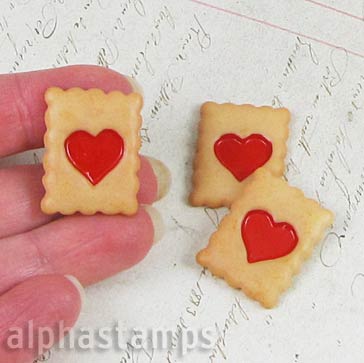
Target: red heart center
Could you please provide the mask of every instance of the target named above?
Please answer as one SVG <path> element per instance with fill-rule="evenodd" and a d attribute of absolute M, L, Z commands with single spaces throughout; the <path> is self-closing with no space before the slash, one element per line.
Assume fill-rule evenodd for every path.
<path fill-rule="evenodd" d="M 216 141 L 214 147 L 215 154 L 221 164 L 229 170 L 235 177 L 240 182 L 250 175 L 257 169 L 265 164 L 270 158 L 272 154 L 272 143 L 263 136 L 259 134 L 253 134 L 243 139 L 235 134 L 225 134 Z"/>
<path fill-rule="evenodd" d="M 262 210 L 253 210 L 248 212 L 243 221 L 241 227 L 241 235 L 246 248 L 248 262 L 251 263 L 279 258 L 287 255 L 293 251 L 298 242 L 298 237 L 293 226 L 288 223 L 275 223 L 272 216 L 269 213 Z"/>
<path fill-rule="evenodd" d="M 94 185 L 98 184 L 111 170 L 115 168 L 123 156 L 124 152 L 124 142 L 122 137 L 116 132 L 110 129 L 105 129 L 96 136 L 94 136 L 85 131 L 80 130 L 73 133 L 65 140 L 65 147 L 66 155 L 75 168 L 80 172 Z"/>

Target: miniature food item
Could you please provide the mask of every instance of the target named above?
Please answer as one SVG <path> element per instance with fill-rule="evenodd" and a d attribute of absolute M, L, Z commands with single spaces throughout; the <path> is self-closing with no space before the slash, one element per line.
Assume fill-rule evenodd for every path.
<path fill-rule="evenodd" d="M 219 104 L 208 102 L 201 107 L 201 119 L 199 127 L 199 136 L 197 150 L 194 165 L 193 190 L 190 196 L 190 203 L 194 206 L 207 206 L 213 208 L 224 206 L 230 206 L 243 189 L 244 185 L 258 168 L 263 167 L 276 176 L 283 176 L 285 168 L 286 144 L 289 133 L 290 112 L 285 109 L 274 109 L 270 107 L 257 107 L 250 105 Z"/>
<path fill-rule="evenodd" d="M 59 213 L 67 215 L 79 212 L 87 215 L 99 212 L 106 214 L 120 214 L 130 215 L 135 214 L 138 208 L 137 195 L 139 184 L 137 173 L 140 167 L 140 162 L 138 154 L 141 143 L 139 134 L 142 119 L 140 114 L 143 102 L 141 95 L 134 93 L 127 96 L 116 90 L 107 94 L 98 89 L 83 90 L 79 88 L 64 90 L 57 88 L 49 88 L 45 96 L 48 107 L 45 118 L 47 129 L 44 139 L 46 150 L 44 161 L 45 174 L 43 181 L 46 193 L 41 203 L 42 211 L 48 214 Z"/>
<path fill-rule="evenodd" d="M 226 280 L 229 285 L 241 289 L 250 297 L 258 301 L 265 307 L 270 308 L 276 305 L 282 292 L 290 286 L 293 275 L 298 273 L 304 261 L 311 256 L 313 249 L 324 236 L 326 230 L 333 222 L 334 216 L 329 210 L 322 208 L 315 200 L 307 199 L 301 191 L 288 185 L 283 179 L 273 176 L 263 168 L 257 170 L 244 186 L 240 197 L 232 204 L 230 213 L 223 219 L 217 231 L 211 237 L 208 247 L 202 250 L 197 256 L 197 262 L 210 270 L 213 274 Z"/>

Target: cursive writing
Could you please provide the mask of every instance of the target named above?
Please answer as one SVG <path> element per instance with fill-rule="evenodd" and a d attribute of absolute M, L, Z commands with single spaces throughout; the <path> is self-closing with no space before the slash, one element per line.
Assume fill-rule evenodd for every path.
<path fill-rule="evenodd" d="M 200 52 L 204 52 L 211 47 L 211 36 L 203 25 L 200 19 L 195 14 L 193 18 L 193 23 L 188 32 L 182 39 L 182 41 L 179 46 L 178 53 L 173 58 L 170 64 L 168 65 L 165 78 L 161 84 L 159 93 L 152 106 L 149 113 L 152 119 L 157 119 L 161 110 L 165 107 L 170 105 L 173 102 L 174 96 L 181 92 L 184 84 L 185 76 L 185 72 L 183 67 L 191 58 L 191 54 L 193 54 L 193 48 L 195 45 Z"/>
<path fill-rule="evenodd" d="M 226 351 L 228 334 L 231 332 L 232 328 L 240 325 L 241 319 L 248 322 L 249 317 L 242 306 L 241 301 L 236 297 L 235 300 L 231 307 L 228 311 L 225 319 L 223 323 L 222 328 L 216 321 L 215 326 L 216 332 L 218 337 L 214 344 L 212 351 L 209 355 L 209 362 L 212 363 L 218 361 L 222 361 L 218 358 L 221 356 L 225 361 L 228 360 L 227 352 Z"/>
<path fill-rule="evenodd" d="M 174 17 L 168 7 L 165 4 L 159 12 L 158 16 L 153 20 L 153 24 L 152 29 L 148 34 L 143 47 L 138 53 L 136 57 L 134 65 L 132 71 L 132 77 L 136 78 L 144 68 L 150 75 L 154 76 L 155 72 L 155 67 L 151 59 L 151 52 L 160 46 L 162 38 L 162 28 L 164 25 L 168 27 L 169 30 L 175 30 L 175 22 Z"/>

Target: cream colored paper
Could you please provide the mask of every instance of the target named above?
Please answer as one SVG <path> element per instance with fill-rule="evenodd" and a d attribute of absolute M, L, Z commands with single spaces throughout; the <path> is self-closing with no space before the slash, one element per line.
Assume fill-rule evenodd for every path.
<path fill-rule="evenodd" d="M 361 362 L 363 358 L 364 240 L 362 227 L 364 199 L 364 41 L 363 2 L 358 0 L 286 1 L 282 0 L 244 1 L 209 0 L 205 2 L 165 0 L 0 0 L 0 72 L 6 73 L 83 63 L 99 64 L 135 77 L 144 88 L 145 98 L 143 136 L 143 152 L 163 160 L 171 169 L 173 176 L 172 191 L 158 206 L 167 224 L 167 234 L 140 265 L 87 290 L 87 299 L 78 326 L 91 330 L 114 325 L 118 321 L 127 329 L 171 329 L 177 338 L 185 330 L 211 327 L 215 333 L 213 346 L 210 350 L 193 349 L 181 356 L 171 343 L 166 350 L 138 350 L 130 344 L 123 350 L 52 350 L 48 362 L 55 363 L 184 362 L 188 363 L 333 362 Z M 191 171 L 195 145 L 200 104 L 206 100 L 287 107 L 292 113 L 291 131 L 286 175 L 290 182 L 336 213 L 335 225 L 294 280 L 293 287 L 284 295 L 278 309 L 265 310 L 222 281 L 203 273 L 195 261 L 195 254 L 204 246 L 225 211 L 189 207 L 186 202 L 191 183 Z M 33 161 L 33 153 L 14 158 L 16 162 Z M 15 161 L 3 160 L 2 165 Z"/>

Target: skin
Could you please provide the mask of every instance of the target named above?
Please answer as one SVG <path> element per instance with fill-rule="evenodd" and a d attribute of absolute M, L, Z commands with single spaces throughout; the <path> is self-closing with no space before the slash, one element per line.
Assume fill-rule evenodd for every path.
<path fill-rule="evenodd" d="M 0 362 L 29 363 L 41 353 L 37 348 L 10 350 L 6 345 L 10 327 L 21 327 L 32 319 L 35 327 L 49 327 L 55 330 L 55 324 L 62 321 L 69 327 L 73 326 L 79 315 L 81 308 L 81 286 L 74 280 L 64 276 L 71 275 L 77 278 L 84 286 L 98 282 L 118 272 L 131 267 L 143 259 L 151 248 L 156 233 L 150 212 L 141 207 L 134 217 L 97 215 L 93 216 L 47 216 L 40 212 L 40 201 L 44 193 L 41 181 L 43 170 L 40 165 L 11 166 L 0 171 L 0 243 L 2 247 L 0 257 Z M 106 91 L 117 90 L 127 93 L 133 92 L 133 87 L 126 77 L 108 69 L 92 66 L 72 66 L 58 69 L 16 74 L 0 75 L 0 157 L 43 146 L 43 135 L 45 131 L 44 114 L 46 107 L 44 100 L 44 91 L 51 86 L 57 86 L 65 89 L 77 86 L 83 88 L 100 88 Z M 141 185 L 137 200 L 142 204 L 151 204 L 161 196 L 158 190 L 158 178 L 149 160 L 142 156 L 142 166 L 139 174 Z M 63 338 L 62 334 L 55 339 Z"/>

